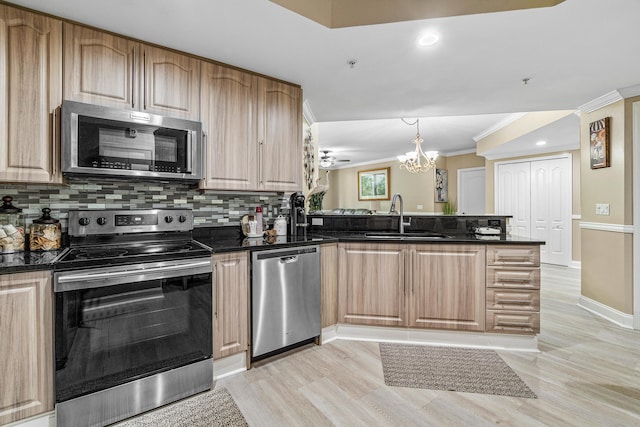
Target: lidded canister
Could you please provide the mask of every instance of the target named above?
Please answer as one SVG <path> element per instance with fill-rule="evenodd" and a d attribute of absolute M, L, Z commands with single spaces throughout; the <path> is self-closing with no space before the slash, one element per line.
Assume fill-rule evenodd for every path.
<path fill-rule="evenodd" d="M 0 252 L 5 253 L 9 253 L 24 250 L 25 237 L 25 219 L 21 209 L 12 205 L 12 196 L 4 196 L 2 199 L 3 203 L 0 207 Z"/>
<path fill-rule="evenodd" d="M 30 227 L 30 232 L 29 236 L 30 244 L 30 250 L 34 251 L 39 250 L 47 251 L 60 249 L 61 245 L 61 228 L 59 220 L 51 217 L 50 215 L 51 209 L 47 208 L 43 208 L 42 211 L 43 215 L 38 219 L 34 220 Z"/>

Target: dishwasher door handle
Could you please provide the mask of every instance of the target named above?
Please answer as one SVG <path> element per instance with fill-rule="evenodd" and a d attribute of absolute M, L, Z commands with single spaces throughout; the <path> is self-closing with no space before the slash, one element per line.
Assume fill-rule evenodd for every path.
<path fill-rule="evenodd" d="M 280 263 L 284 264 L 297 262 L 298 260 L 298 256 L 296 255 L 297 256 L 292 256 L 284 257 L 280 258 Z"/>

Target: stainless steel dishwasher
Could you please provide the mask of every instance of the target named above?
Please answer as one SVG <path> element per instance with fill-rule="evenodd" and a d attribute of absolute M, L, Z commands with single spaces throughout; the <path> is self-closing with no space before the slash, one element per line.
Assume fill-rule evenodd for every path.
<path fill-rule="evenodd" d="M 253 252 L 252 260 L 252 359 L 315 338 L 321 334 L 320 298 L 320 246 L 304 246 L 298 247 Z"/>

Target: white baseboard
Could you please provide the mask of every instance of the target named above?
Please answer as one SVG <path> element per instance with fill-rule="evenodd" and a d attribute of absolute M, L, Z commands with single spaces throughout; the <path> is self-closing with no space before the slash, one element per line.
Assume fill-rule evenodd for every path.
<path fill-rule="evenodd" d="M 412 344 L 420 344 L 482 348 L 498 350 L 526 351 L 537 352 L 537 336 L 523 335 L 497 334 L 478 332 L 448 331 L 382 327 L 340 324 L 323 329 L 322 340 L 323 344 L 336 339 L 384 342 L 394 342 Z M 325 341 L 325 331 L 334 336 L 330 339 Z"/>
<path fill-rule="evenodd" d="M 577 261 L 573 260 L 572 261 L 569 267 L 572 268 L 577 269 L 581 269 L 581 261 Z"/>
<path fill-rule="evenodd" d="M 3 427 L 56 427 L 55 410 L 47 413 L 43 414 L 27 419 L 4 425 Z"/>
<path fill-rule="evenodd" d="M 214 368 L 214 380 L 216 380 L 248 370 L 247 369 L 247 351 L 241 353 L 229 356 L 221 359 L 215 360 L 213 364 Z"/>
<path fill-rule="evenodd" d="M 578 306 L 596 315 L 620 326 L 624 328 L 633 329 L 633 321 L 634 323 L 633 315 L 624 313 L 603 304 L 587 297 L 581 295 L 578 302 Z"/>

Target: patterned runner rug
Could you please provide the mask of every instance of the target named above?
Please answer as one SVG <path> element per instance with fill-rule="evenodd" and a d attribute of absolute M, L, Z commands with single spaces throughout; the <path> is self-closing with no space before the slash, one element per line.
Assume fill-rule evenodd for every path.
<path fill-rule="evenodd" d="M 238 427 L 248 426 L 247 422 L 230 394 L 225 388 L 218 388 L 213 390 L 163 407 L 114 425 L 113 427 L 209 427 L 213 426 Z"/>
<path fill-rule="evenodd" d="M 379 343 L 385 383 L 390 386 L 417 388 L 488 394 L 530 398 L 538 398 L 535 394 L 495 351 L 491 350 L 421 345 L 411 345 L 387 343 Z"/>

